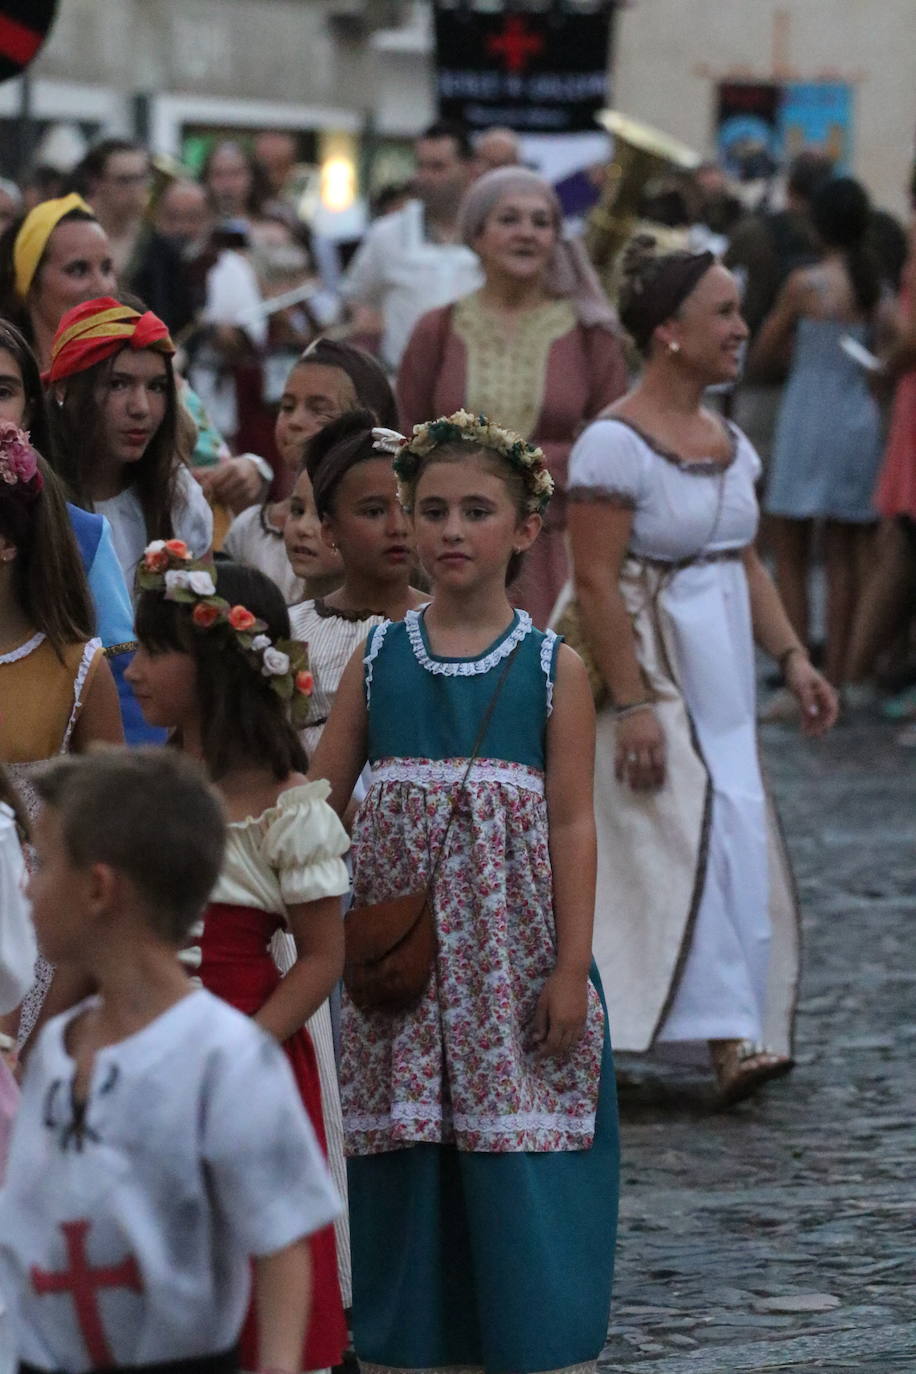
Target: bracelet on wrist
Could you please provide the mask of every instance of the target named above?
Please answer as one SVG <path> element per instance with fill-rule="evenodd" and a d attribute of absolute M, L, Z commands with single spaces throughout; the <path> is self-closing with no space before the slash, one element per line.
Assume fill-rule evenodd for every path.
<path fill-rule="evenodd" d="M 248 460 L 258 473 L 261 479 L 268 487 L 272 484 L 274 477 L 274 472 L 269 462 L 263 456 L 250 452 L 246 452 L 238 456 Z"/>
<path fill-rule="evenodd" d="M 787 664 L 792 655 L 797 653 L 801 654 L 806 658 L 808 657 L 807 650 L 801 645 L 793 645 L 788 648 L 778 655 L 777 662 L 780 670 L 784 675 Z"/>
<path fill-rule="evenodd" d="M 655 704 L 652 699 L 644 699 L 642 700 L 614 706 L 613 711 L 615 719 L 620 720 L 642 711 L 653 708 Z"/>

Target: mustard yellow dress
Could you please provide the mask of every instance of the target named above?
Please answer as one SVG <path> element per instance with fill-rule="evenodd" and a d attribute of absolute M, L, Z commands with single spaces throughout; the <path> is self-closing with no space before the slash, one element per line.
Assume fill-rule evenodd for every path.
<path fill-rule="evenodd" d="M 0 759 L 20 794 L 31 818 L 39 807 L 33 780 L 52 759 L 67 752 L 82 705 L 103 656 L 102 641 L 96 638 L 63 646 L 59 654 L 42 632 L 36 632 L 15 648 L 0 656 Z M 23 1044 L 35 1023 L 51 979 L 53 968 L 39 953 L 34 984 L 24 999 L 20 1017 L 19 1040 Z"/>

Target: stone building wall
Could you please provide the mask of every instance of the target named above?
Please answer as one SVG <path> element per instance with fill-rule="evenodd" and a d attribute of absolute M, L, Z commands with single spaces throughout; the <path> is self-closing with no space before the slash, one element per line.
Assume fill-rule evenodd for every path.
<path fill-rule="evenodd" d="M 137 95 L 145 99 L 151 139 L 170 152 L 183 118 L 261 126 L 275 124 L 402 140 L 433 118 L 431 26 L 427 6 L 414 0 L 62 0 L 55 32 L 33 69 L 34 109 L 60 119 L 69 111 L 112 129 L 128 131 L 137 120 Z M 618 13 L 614 64 L 614 103 L 624 111 L 675 134 L 705 155 L 714 152 L 716 88 L 723 80 L 834 80 L 848 83 L 853 91 L 852 169 L 868 183 L 878 201 L 901 213 L 906 210 L 905 185 L 914 150 L 916 118 L 916 0 L 629 0 Z M 0 115 L 15 112 L 16 82 L 0 88 Z M 398 30 L 372 31 L 396 16 L 409 22 Z"/>
<path fill-rule="evenodd" d="M 615 103 L 624 111 L 673 133 L 705 155 L 715 150 L 716 87 L 721 80 L 840 81 L 852 86 L 852 171 L 866 182 L 877 201 L 900 214 L 906 211 L 905 189 L 916 137 L 916 3 L 912 0 L 633 0 L 618 17 L 615 71 Z"/>

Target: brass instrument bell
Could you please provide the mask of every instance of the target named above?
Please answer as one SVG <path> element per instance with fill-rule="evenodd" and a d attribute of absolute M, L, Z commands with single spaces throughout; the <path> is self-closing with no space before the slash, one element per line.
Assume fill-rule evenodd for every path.
<path fill-rule="evenodd" d="M 702 160 L 699 154 L 676 138 L 615 110 L 603 110 L 595 118 L 614 138 L 613 158 L 606 168 L 604 182 L 599 200 L 588 216 L 585 231 L 585 245 L 608 289 L 613 279 L 616 259 L 627 241 L 641 228 L 654 229 L 640 221 L 640 206 L 646 189 L 652 181 L 663 176 L 693 170 Z"/>

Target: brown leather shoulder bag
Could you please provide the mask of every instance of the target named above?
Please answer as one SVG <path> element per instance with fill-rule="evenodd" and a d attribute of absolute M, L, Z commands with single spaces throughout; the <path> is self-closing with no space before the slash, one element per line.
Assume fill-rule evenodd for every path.
<path fill-rule="evenodd" d="M 350 998 L 359 1011 L 394 1013 L 409 1011 L 418 1004 L 427 988 L 435 960 L 437 947 L 433 894 L 439 867 L 445 853 L 449 833 L 473 764 L 478 756 L 512 663 L 518 651 L 517 644 L 508 657 L 483 719 L 457 794 L 453 800 L 447 826 L 424 888 L 390 900 L 351 908 L 344 921 L 345 947 L 344 984 Z"/>

